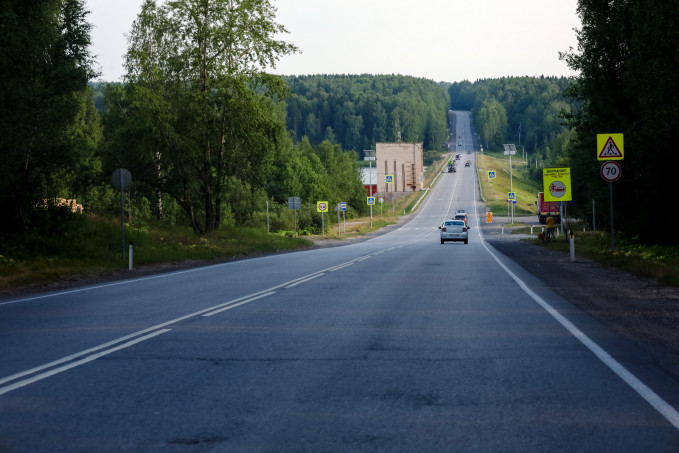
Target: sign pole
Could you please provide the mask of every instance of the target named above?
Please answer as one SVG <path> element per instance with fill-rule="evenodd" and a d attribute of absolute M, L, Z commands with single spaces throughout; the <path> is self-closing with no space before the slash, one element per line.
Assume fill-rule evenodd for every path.
<path fill-rule="evenodd" d="M 123 191 L 124 193 L 123 184 L 123 171 L 120 171 L 120 188 L 121 194 L 120 198 L 121 202 L 121 219 L 122 241 L 122 249 L 123 263 L 125 260 L 125 240 L 124 217 L 124 202 Z"/>
<path fill-rule="evenodd" d="M 613 254 L 614 250 L 614 222 L 613 201 L 613 183 L 609 181 L 609 191 L 610 207 L 611 223 L 611 251 Z"/>
<path fill-rule="evenodd" d="M 121 191 L 120 197 L 121 209 L 121 219 L 122 241 L 122 249 L 123 263 L 125 260 L 125 245 L 124 222 L 124 190 L 128 187 L 131 182 L 131 175 L 129 171 L 123 168 L 119 168 L 113 172 L 111 179 L 112 184 Z"/>
<path fill-rule="evenodd" d="M 510 180 L 510 192 L 513 192 L 513 188 L 512 167 L 512 154 L 509 154 L 509 160 Z M 514 206 L 512 202 L 511 211 L 511 222 L 513 225 L 514 221 Z"/>

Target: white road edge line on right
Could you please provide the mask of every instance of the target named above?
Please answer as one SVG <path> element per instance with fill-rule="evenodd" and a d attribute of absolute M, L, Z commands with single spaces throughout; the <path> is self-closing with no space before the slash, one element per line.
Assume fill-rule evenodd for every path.
<path fill-rule="evenodd" d="M 679 429 L 679 412 L 646 385 L 579 329 L 531 289 L 498 258 L 488 247 L 484 239 L 482 241 L 483 247 L 495 260 L 506 273 L 517 283 L 519 287 L 585 346 L 601 361 L 654 408 L 677 429 Z"/>

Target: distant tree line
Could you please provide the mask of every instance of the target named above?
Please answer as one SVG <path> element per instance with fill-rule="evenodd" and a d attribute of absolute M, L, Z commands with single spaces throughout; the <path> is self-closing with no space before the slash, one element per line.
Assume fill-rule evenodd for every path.
<path fill-rule="evenodd" d="M 295 141 L 305 137 L 314 145 L 326 140 L 342 145 L 343 149 L 358 151 L 360 158 L 364 149 L 375 149 L 376 142 L 397 142 L 399 133 L 403 142 L 423 142 L 425 150 L 440 150 L 448 135 L 446 113 L 450 105 L 450 100 L 446 85 L 420 78 L 396 75 L 312 75 L 310 76 L 284 77 L 291 94 L 286 98 L 287 112 L 287 127 Z"/>
<path fill-rule="evenodd" d="M 513 77 L 494 79 L 483 79 L 472 83 L 468 81 L 450 84 L 449 90 L 453 108 L 457 110 L 471 110 L 473 114 L 475 129 L 484 148 L 491 151 L 503 150 L 502 144 L 515 144 L 520 152 L 524 150 L 529 158 L 546 166 L 561 165 L 572 133 L 562 117 L 573 109 L 570 100 L 563 94 L 569 83 L 568 78 L 542 77 Z M 539 173 L 534 171 L 534 178 L 541 180 L 541 169 Z"/>

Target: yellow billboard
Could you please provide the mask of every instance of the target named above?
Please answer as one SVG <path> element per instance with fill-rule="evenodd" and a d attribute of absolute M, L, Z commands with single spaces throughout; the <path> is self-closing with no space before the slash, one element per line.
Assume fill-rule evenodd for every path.
<path fill-rule="evenodd" d="M 543 168 L 543 183 L 544 201 L 571 201 L 572 199 L 570 171 L 570 168 Z"/>

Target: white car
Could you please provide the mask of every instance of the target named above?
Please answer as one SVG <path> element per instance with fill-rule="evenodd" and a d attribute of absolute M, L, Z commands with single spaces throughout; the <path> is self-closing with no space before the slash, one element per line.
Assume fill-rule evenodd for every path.
<path fill-rule="evenodd" d="M 440 240 L 442 245 L 447 241 L 462 241 L 466 244 L 468 244 L 468 229 L 464 220 L 445 220 L 439 228 L 440 230 Z"/>

